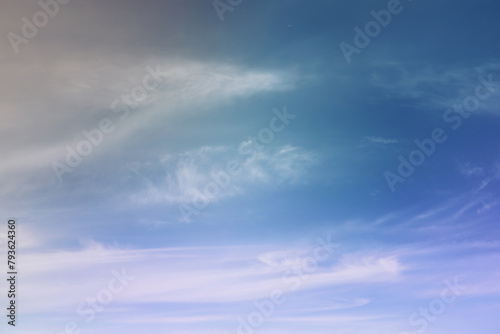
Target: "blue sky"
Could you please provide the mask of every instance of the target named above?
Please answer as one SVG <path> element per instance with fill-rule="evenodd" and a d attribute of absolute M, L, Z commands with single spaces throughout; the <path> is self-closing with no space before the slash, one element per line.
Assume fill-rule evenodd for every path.
<path fill-rule="evenodd" d="M 42 1 L 43 6 L 33 0 L 1 3 L 1 124 L 0 205 L 4 218 L 17 217 L 19 226 L 19 304 L 17 329 L 2 323 L 5 333 L 165 333 L 184 334 L 421 333 L 438 334 L 498 333 L 500 328 L 494 312 L 500 308 L 499 262 L 500 100 L 500 48 L 494 37 L 499 28 L 496 1 L 425 1 L 218 1 L 186 0 L 153 1 Z M 365 29 L 374 20 L 373 11 L 391 20 L 375 33 Z M 347 43 L 358 51 L 346 57 L 340 43 Z M 0 239 L 6 244 L 4 227 Z"/>

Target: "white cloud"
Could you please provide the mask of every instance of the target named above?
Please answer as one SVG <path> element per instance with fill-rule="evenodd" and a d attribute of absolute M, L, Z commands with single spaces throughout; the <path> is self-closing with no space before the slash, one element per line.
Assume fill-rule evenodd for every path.
<path fill-rule="evenodd" d="M 0 65 L 11 79 L 2 86 L 0 95 L 7 104 L 3 109 L 1 129 L 5 137 L 1 142 L 10 143 L 2 148 L 6 163 L 1 166 L 2 173 L 0 192 L 10 192 L 24 184 L 32 183 L 32 187 L 51 184 L 56 177 L 51 168 L 52 161 L 64 162 L 67 153 L 65 147 L 69 145 L 74 148 L 84 137 L 80 131 L 98 128 L 102 118 L 111 118 L 117 130 L 105 138 L 104 144 L 94 151 L 116 150 L 116 145 L 145 126 L 144 122 L 138 121 L 136 117 L 153 122 L 163 117 L 187 111 L 200 113 L 213 106 L 226 103 L 235 98 L 246 98 L 260 93 L 293 89 L 294 85 L 292 75 L 277 71 L 262 71 L 240 67 L 236 65 L 182 59 L 148 58 L 140 59 L 121 57 L 118 63 L 112 55 L 95 60 L 75 58 L 40 59 L 41 64 L 27 71 L 24 64 Z M 157 89 L 150 91 L 136 109 L 132 109 L 129 118 L 119 120 L 120 113 L 111 113 L 111 104 L 125 94 L 130 94 L 132 89 L 143 84 L 144 77 L 148 75 L 148 66 L 154 69 L 158 67 L 162 84 Z M 12 90 L 13 82 L 30 81 L 22 90 Z M 38 180 L 29 180 L 35 175 L 39 175 L 40 169 L 45 174 Z M 98 155 L 94 153 L 84 160 L 94 159 Z M 16 131 L 20 127 L 24 131 Z"/>
<path fill-rule="evenodd" d="M 29 313 L 44 311 L 64 311 L 85 300 L 86 297 L 93 296 L 102 288 L 106 288 L 112 268 L 120 272 L 123 267 L 127 274 L 136 278 L 117 298 L 117 307 L 122 303 L 174 303 L 203 302 L 222 303 L 251 301 L 257 298 L 266 298 L 272 289 L 279 287 L 288 293 L 292 293 L 291 282 L 283 281 L 284 269 L 269 271 L 269 266 L 258 260 L 262 257 L 262 247 L 242 246 L 238 247 L 172 248 L 144 249 L 127 249 L 105 246 L 92 242 L 83 249 L 71 251 L 52 251 L 40 253 L 27 253 L 23 255 L 23 298 L 24 312 Z M 401 268 L 396 259 L 385 257 L 362 257 L 352 254 L 334 266 L 320 265 L 317 271 L 308 274 L 308 278 L 303 280 L 299 288 L 301 292 L 321 287 L 390 281 L 398 275 Z M 352 307 L 362 303 L 358 301 L 343 306 Z M 289 277 L 299 277 L 292 273 Z M 337 308 L 342 306 L 336 302 Z M 273 252 L 282 251 L 269 249 Z"/>
<path fill-rule="evenodd" d="M 379 144 L 394 144 L 400 142 L 396 139 L 389 139 L 380 137 L 369 136 L 364 138 L 366 140 L 367 140 L 372 143 Z"/>
<path fill-rule="evenodd" d="M 474 166 L 470 163 L 462 163 L 464 164 L 459 164 L 459 170 L 463 175 L 471 177 L 472 176 L 479 176 L 484 174 L 484 172 L 483 168 L 475 166 Z"/>
<path fill-rule="evenodd" d="M 370 77 L 371 84 L 386 91 L 386 96 L 400 98 L 407 98 L 416 100 L 409 106 L 416 107 L 437 109 L 443 112 L 457 103 L 462 102 L 465 97 L 474 95 L 476 86 L 480 83 L 477 78 L 480 74 L 485 77 L 493 73 L 493 81 L 498 83 L 500 79 L 500 63 L 486 63 L 479 66 L 464 68 L 450 68 L 427 65 L 423 66 L 419 63 L 410 63 L 404 64 L 393 62 L 384 62 L 374 65 L 377 70 L 372 73 Z M 500 98 L 500 86 L 496 83 L 496 93 L 491 95 L 488 99 L 481 101 L 481 111 L 498 113 L 498 102 Z"/>
<path fill-rule="evenodd" d="M 228 185 L 222 188 L 220 192 L 212 197 L 210 201 L 215 202 L 244 193 L 246 188 L 254 186 L 272 184 L 272 185 L 291 184 L 306 182 L 309 168 L 317 162 L 317 158 L 315 154 L 290 145 L 275 148 L 268 147 L 254 155 L 248 156 L 239 154 L 236 149 L 227 147 L 211 147 L 207 146 L 182 153 L 176 156 L 170 155 L 158 159 L 167 173 L 162 183 L 145 180 L 145 190 L 133 195 L 131 199 L 135 202 L 144 204 L 167 203 L 191 203 L 199 193 L 203 193 L 206 186 L 215 181 L 213 175 L 224 173 L 230 176 Z M 238 162 L 242 170 L 239 174 L 232 176 L 227 172 L 226 163 L 232 160 Z M 245 142 L 239 146 L 250 145 Z"/>

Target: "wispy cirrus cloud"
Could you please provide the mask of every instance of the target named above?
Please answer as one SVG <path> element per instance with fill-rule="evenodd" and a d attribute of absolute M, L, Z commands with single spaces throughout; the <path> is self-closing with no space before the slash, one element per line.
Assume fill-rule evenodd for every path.
<path fill-rule="evenodd" d="M 292 292 L 298 276 L 290 271 L 285 278 L 285 272 L 313 255 L 313 249 L 307 250 L 300 248 L 294 250 L 288 249 L 286 254 L 295 254 L 297 263 L 290 263 L 285 267 L 277 268 L 259 260 L 267 255 L 262 253 L 266 248 L 275 253 L 280 251 L 268 246 L 189 247 L 146 249 L 118 248 L 91 242 L 84 248 L 77 250 L 55 250 L 38 253 L 29 253 L 24 255 L 25 271 L 24 295 L 25 313 L 39 312 L 42 304 L 45 312 L 49 310 L 60 312 L 78 303 L 87 295 L 91 295 L 98 291 L 100 282 L 110 268 L 126 268 L 127 273 L 137 278 L 141 285 L 130 287 L 120 295 L 120 303 L 184 303 L 207 302 L 214 303 L 247 302 L 257 298 L 265 298 L 273 287 L 280 287 L 285 291 Z M 396 258 L 379 255 L 368 256 L 357 254 L 346 254 L 336 263 L 320 265 L 317 272 L 310 273 L 300 286 L 300 291 L 347 284 L 361 284 L 365 282 L 381 282 L 393 280 L 402 269 Z M 40 289 L 54 275 L 64 284 L 54 285 L 46 289 Z M 53 296 L 49 302 L 42 303 L 49 295 Z M 164 266 L 157 265 L 162 262 Z"/>
<path fill-rule="evenodd" d="M 316 244 L 275 246 L 261 245 L 202 247 L 137 248 L 106 245 L 90 240 L 81 247 L 73 250 L 47 249 L 42 252 L 26 252 L 22 258 L 25 264 L 22 302 L 28 315 L 49 311 L 59 319 L 75 317 L 76 306 L 106 287 L 111 268 L 122 269 L 135 278 L 99 316 L 100 322 L 113 325 L 154 323 L 176 325 L 235 326 L 238 316 L 245 316 L 255 301 L 265 300 L 271 291 L 278 288 L 285 292 L 286 302 L 276 306 L 276 312 L 269 320 L 273 325 L 292 322 L 306 326 L 311 323 L 331 323 L 336 326 L 356 319 L 379 325 L 381 321 L 390 324 L 405 323 L 406 315 L 392 305 L 390 300 L 413 298 L 425 300 L 439 295 L 441 287 L 437 282 L 452 275 L 460 274 L 460 283 L 467 286 L 466 296 L 480 296 L 500 293 L 494 282 L 498 272 L 490 269 L 489 262 L 498 260 L 498 242 L 480 242 L 461 244 L 434 245 L 430 244 L 400 245 L 380 247 L 366 246 L 353 252 L 335 243 L 334 254 L 312 272 L 296 271 L 307 258 L 314 256 Z M 445 261 L 449 257 L 466 249 L 475 251 L 467 257 L 450 264 Z M 156 310 L 158 304 L 172 310 L 164 314 Z M 60 284 L 49 285 L 55 275 Z M 463 271 L 473 263 L 474 272 Z M 130 312 L 134 315 L 122 317 Z M 407 302 L 400 301 L 399 307 Z"/>
<path fill-rule="evenodd" d="M 176 122 L 171 117 L 185 113 L 199 114 L 218 105 L 224 105 L 237 98 L 244 99 L 258 94 L 290 90 L 294 88 L 294 74 L 290 71 L 275 71 L 251 69 L 236 65 L 185 59 L 143 57 L 145 58 L 121 57 L 119 63 L 111 56 L 99 60 L 79 59 L 40 59 L 44 66 L 39 66 L 28 73 L 32 85 L 25 87 L 21 95 L 9 91 L 12 85 L 5 87 L 0 96 L 4 95 L 9 102 L 3 112 L 3 121 L 0 127 L 4 143 L 9 137 L 9 145 L 2 148 L 7 163 L 2 165 L 3 186 L 0 191 L 9 192 L 27 182 L 27 176 L 40 175 L 40 179 L 31 181 L 32 188 L 53 186 L 53 172 L 50 167 L 53 161 L 64 161 L 67 154 L 66 145 L 75 148 L 80 141 L 86 139 L 81 132 L 99 127 L 99 122 L 105 118 L 110 119 L 117 130 L 104 138 L 104 143 L 95 152 L 114 151 L 144 128 L 146 123 Z M 121 120 L 119 111 L 126 107 L 132 89 L 142 84 L 146 76 L 156 76 L 159 83 L 155 89 L 147 92 L 147 96 L 137 104 L 127 119 Z M 28 74 L 24 70 L 5 65 L 7 70 L 12 72 L 12 81 L 23 82 Z M 103 155 L 93 154 L 85 160 L 106 159 Z M 23 127 L 23 134 L 14 130 L 13 123 Z M 24 133 L 30 133 L 31 140 L 27 140 Z M 50 111 L 51 116 L 48 124 L 46 115 Z M 29 117 L 22 116 L 29 111 Z"/>
<path fill-rule="evenodd" d="M 457 67 L 416 63 L 407 63 L 386 62 L 378 64 L 376 71 L 371 74 L 370 81 L 373 86 L 384 90 L 389 98 L 405 98 L 414 100 L 412 107 L 430 108 L 440 110 L 447 109 L 460 102 L 465 97 L 473 94 L 476 86 L 481 83 L 477 78 L 480 75 L 487 79 L 489 75 L 492 75 L 491 89 L 497 90 L 495 95 L 482 102 L 481 110 L 490 113 L 498 113 L 498 102 L 500 90 L 500 64 L 491 62 L 472 67 Z"/>
<path fill-rule="evenodd" d="M 176 155 L 168 155 L 161 157 L 157 163 L 163 167 L 164 176 L 155 181 L 145 178 L 143 183 L 147 189 L 132 195 L 131 199 L 135 202 L 146 204 L 167 203 L 190 203 L 194 197 L 201 193 L 206 185 L 213 182 L 215 176 L 221 173 L 226 173 L 226 165 L 228 161 L 238 161 L 241 172 L 231 177 L 228 185 L 211 200 L 215 202 L 223 199 L 243 194 L 246 189 L 261 185 L 268 185 L 293 184 L 306 182 L 309 168 L 318 163 L 318 154 L 290 145 L 286 145 L 279 147 L 270 147 L 250 155 L 241 155 L 241 148 L 251 147 L 252 143 L 245 141 L 238 146 L 238 151 L 235 147 L 221 146 L 206 146 L 199 149 L 187 151 Z M 131 164 L 131 168 L 136 171 L 152 164 L 151 162 Z"/>
<path fill-rule="evenodd" d="M 363 139 L 365 140 L 372 143 L 377 144 L 395 144 L 399 142 L 399 140 L 397 139 L 393 139 L 378 137 L 372 136 L 368 136 Z"/>

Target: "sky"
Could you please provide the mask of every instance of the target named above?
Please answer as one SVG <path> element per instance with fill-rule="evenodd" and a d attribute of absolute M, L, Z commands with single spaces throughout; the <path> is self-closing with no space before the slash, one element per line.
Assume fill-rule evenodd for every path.
<path fill-rule="evenodd" d="M 33 334 L 123 333 L 220 334 L 415 334 L 499 334 L 500 328 L 496 313 L 500 308 L 500 195 L 500 46 L 497 42 L 499 4 L 492 0 L 461 1 L 383 0 L 283 1 L 243 0 L 86 0 L 21 0 L 0 3 L 0 135 L 1 257 L 7 260 L 8 219 L 16 218 L 17 266 L 16 326 L 8 325 L 7 266 L 2 265 L 2 333 Z"/>

